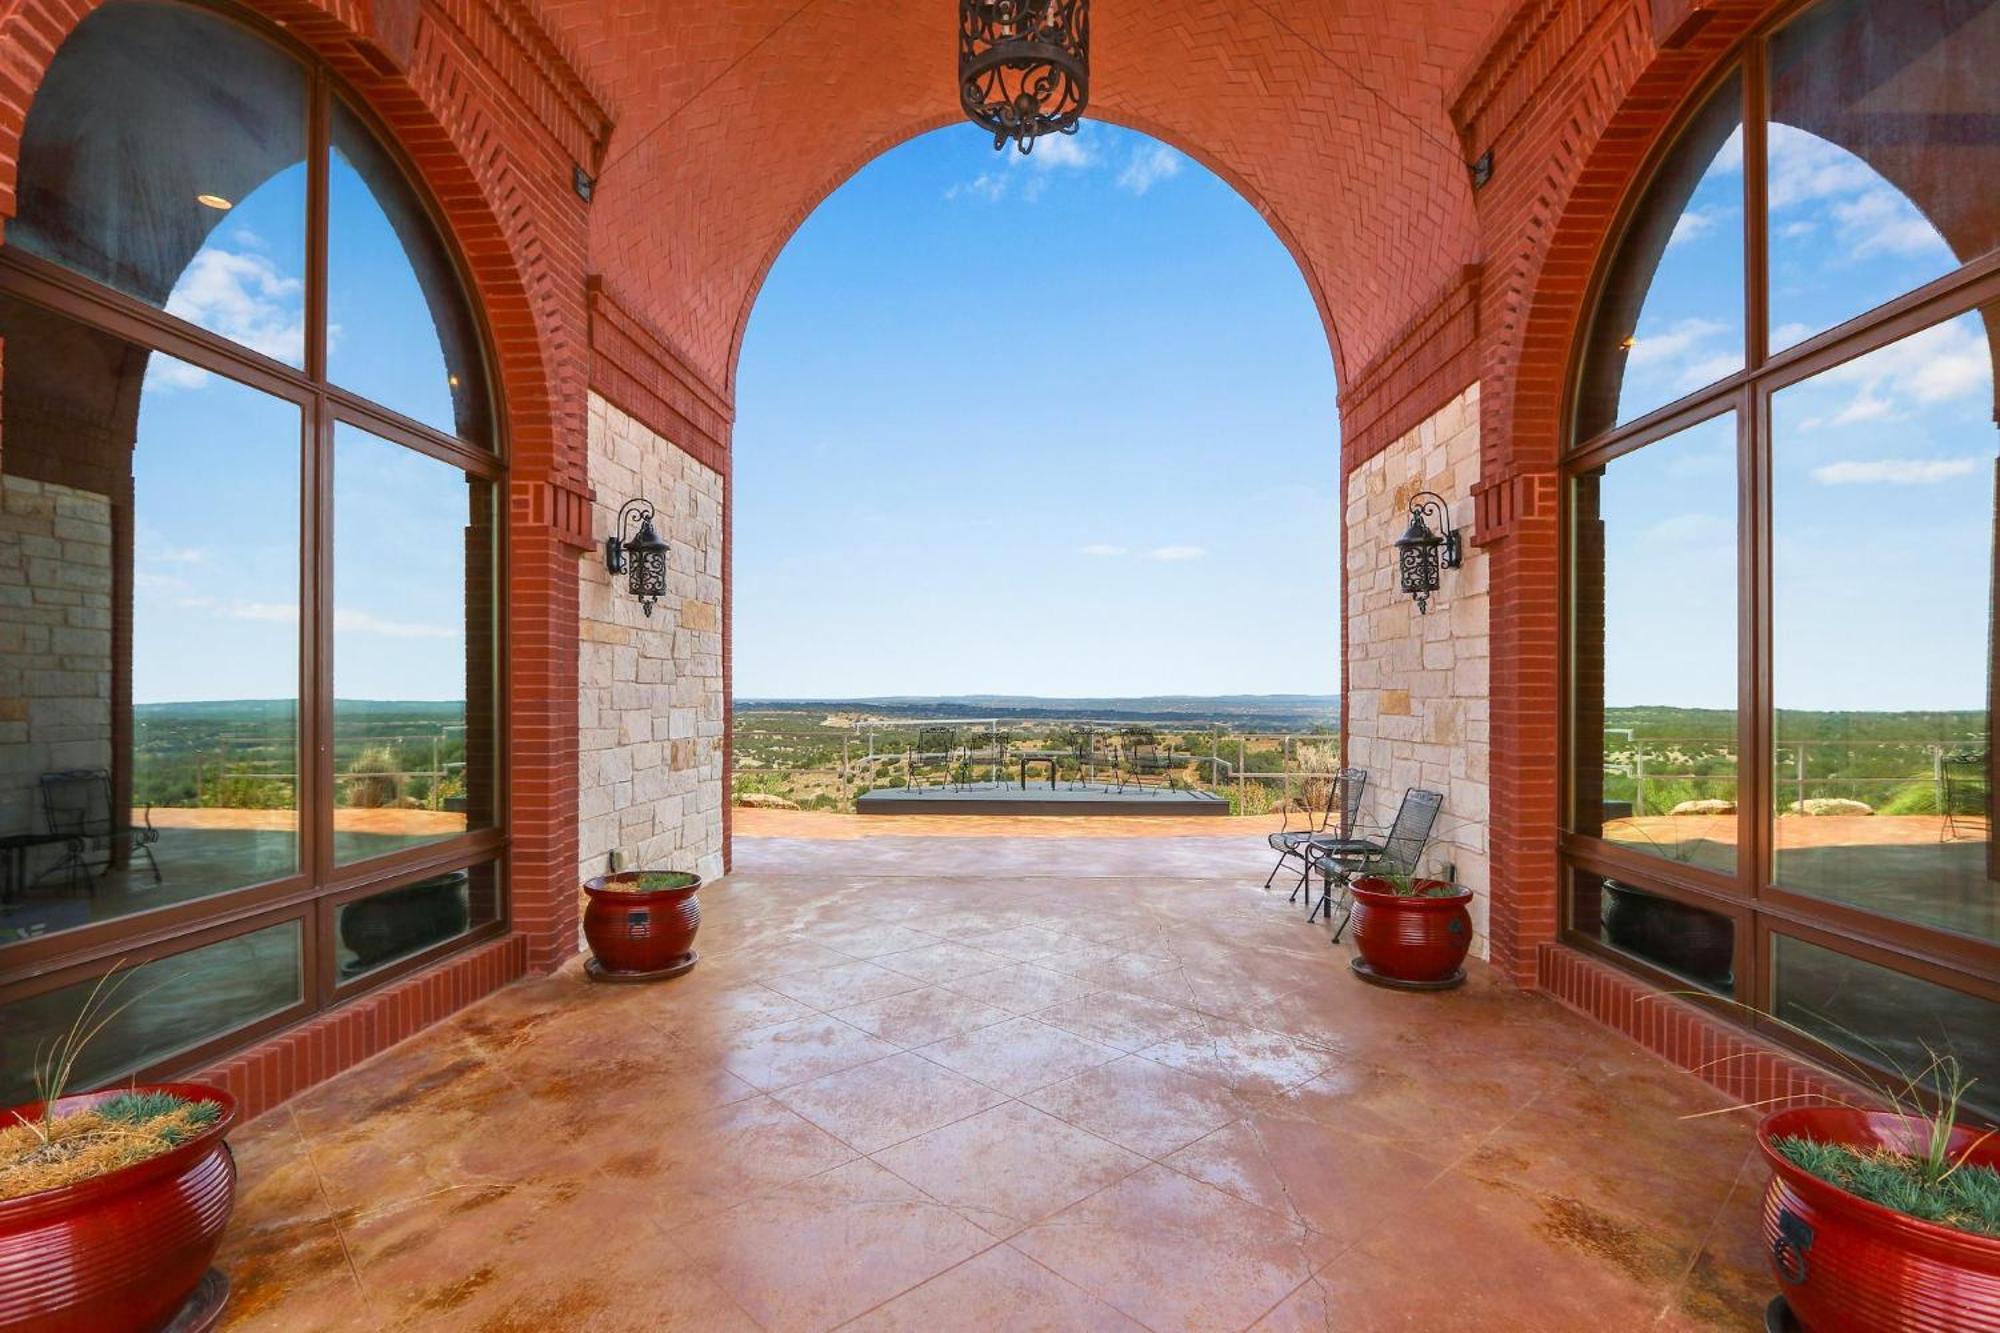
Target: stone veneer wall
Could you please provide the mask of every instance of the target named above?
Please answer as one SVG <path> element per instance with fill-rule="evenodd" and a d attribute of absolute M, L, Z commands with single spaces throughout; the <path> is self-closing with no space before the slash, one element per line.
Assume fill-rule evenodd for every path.
<path fill-rule="evenodd" d="M 1345 485 L 1346 762 L 1369 771 L 1368 821 L 1386 826 L 1407 787 L 1439 790 L 1446 798 L 1424 867 L 1436 874 L 1451 864 L 1459 881 L 1474 889 L 1475 954 L 1487 957 L 1490 874 L 1487 833 L 1490 750 L 1488 556 L 1470 543 L 1473 487 L 1480 477 L 1479 388 L 1475 382 L 1427 419 L 1350 472 Z M 1409 498 L 1427 489 L 1446 500 L 1465 543 L 1463 567 L 1443 572 L 1427 616 L 1399 588 L 1393 543 L 1406 527 Z"/>
<path fill-rule="evenodd" d="M 42 830 L 37 781 L 44 771 L 111 767 L 112 548 L 109 498 L 70 487 L 9 475 L 0 477 L 0 606 L 7 608 L 0 622 L 0 834 Z"/>
<path fill-rule="evenodd" d="M 669 546 L 668 593 L 647 617 L 619 579 L 615 588 L 599 550 L 580 561 L 580 698 L 579 873 L 583 878 L 606 872 L 610 852 L 621 851 L 628 868 L 681 869 L 716 877 L 722 873 L 724 707 L 721 625 L 723 558 L 722 480 L 715 473 L 593 392 L 588 407 L 589 480 L 595 492 L 593 526 L 600 539 L 613 531 L 619 505 L 639 496 L 657 506 L 656 527 Z"/>

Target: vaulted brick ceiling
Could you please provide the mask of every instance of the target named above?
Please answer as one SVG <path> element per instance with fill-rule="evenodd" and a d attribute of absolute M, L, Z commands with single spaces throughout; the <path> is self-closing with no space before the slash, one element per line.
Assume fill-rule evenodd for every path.
<path fill-rule="evenodd" d="M 651 319 L 710 382 L 732 386 L 737 343 L 764 273 L 806 213 L 864 163 L 908 137 L 956 120 L 954 0 L 686 0 L 680 3 L 543 0 L 544 14 L 616 118 L 592 210 L 592 261 L 620 299 Z M 1446 108 L 1457 80 L 1478 54 L 1509 0 L 1094 0 L 1092 115 L 1153 133 L 1208 164 L 1256 204 L 1297 257 L 1329 323 L 1338 367 L 1350 376 L 1382 350 L 1394 331 L 1476 257 L 1472 194 Z"/>

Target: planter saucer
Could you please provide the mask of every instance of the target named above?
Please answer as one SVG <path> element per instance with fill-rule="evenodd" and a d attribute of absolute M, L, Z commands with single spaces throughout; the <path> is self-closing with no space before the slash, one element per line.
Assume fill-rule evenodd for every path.
<path fill-rule="evenodd" d="M 1409 981 L 1388 977 L 1378 972 L 1357 955 L 1350 959 L 1350 970 L 1359 978 L 1372 984 L 1394 989 L 1417 991 L 1437 991 L 1455 988 L 1465 981 L 1464 969 L 1457 969 L 1447 977 L 1432 981 Z"/>
<path fill-rule="evenodd" d="M 230 1293 L 230 1281 L 219 1269 L 211 1268 L 205 1273 L 180 1309 L 164 1327 L 160 1333 L 205 1333 L 217 1325 Z"/>
<path fill-rule="evenodd" d="M 622 971 L 606 968 L 594 957 L 586 961 L 585 968 L 587 975 L 594 981 L 610 983 L 642 983 L 670 979 L 685 974 L 697 963 L 697 953 L 690 951 L 663 968 L 646 971 Z"/>
<path fill-rule="evenodd" d="M 1782 1294 L 1773 1298 L 1763 1312 L 1763 1322 L 1766 1333 L 1803 1333 L 1803 1328 Z"/>

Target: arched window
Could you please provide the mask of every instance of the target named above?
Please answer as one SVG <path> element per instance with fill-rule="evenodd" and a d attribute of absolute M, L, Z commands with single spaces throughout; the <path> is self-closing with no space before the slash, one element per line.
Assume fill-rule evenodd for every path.
<path fill-rule="evenodd" d="M 2000 314 L 2000 134 L 2000 0 L 1824 0 L 1795 7 L 1748 41 L 1685 118 L 1634 201 L 1602 275 L 1579 361 L 1569 473 L 1568 937 L 1681 988 L 1693 984 L 1769 1013 L 1867 1061 L 1924 1064 L 1923 1044 L 1952 1047 L 1982 1084 L 1973 1101 L 2000 1107 L 2000 874 L 1992 833 L 1996 468 L 1995 333 Z"/>
<path fill-rule="evenodd" d="M 501 465 L 482 337 L 455 255 L 400 158 L 326 70 L 276 38 L 211 10 L 157 0 L 112 0 L 83 20 L 58 52 L 28 112 L 0 277 L 0 971 L 33 979 L 0 984 L 0 1104 L 23 1100 L 37 1041 L 64 1027 L 97 976 L 122 959 L 149 994 L 92 1044 L 85 1081 L 189 1065 L 501 929 L 496 610 Z"/>

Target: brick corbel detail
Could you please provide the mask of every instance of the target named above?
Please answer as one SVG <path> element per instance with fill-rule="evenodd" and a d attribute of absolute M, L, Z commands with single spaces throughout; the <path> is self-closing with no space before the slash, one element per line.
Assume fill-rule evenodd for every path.
<path fill-rule="evenodd" d="M 590 384 L 593 391 L 715 472 L 726 473 L 734 407 L 729 395 L 699 374 L 648 321 L 620 301 L 595 274 L 587 282 L 591 358 Z"/>
<path fill-rule="evenodd" d="M 1353 470 L 1410 431 L 1478 378 L 1480 266 L 1463 265 L 1452 282 L 1398 331 L 1385 351 L 1348 381 L 1339 397 L 1343 472 Z"/>

